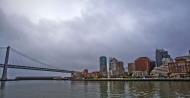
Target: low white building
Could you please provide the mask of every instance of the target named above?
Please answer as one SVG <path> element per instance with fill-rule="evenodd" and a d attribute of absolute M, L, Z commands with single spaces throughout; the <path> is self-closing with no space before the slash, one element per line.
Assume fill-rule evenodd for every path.
<path fill-rule="evenodd" d="M 156 67 L 152 70 L 150 74 L 155 77 L 163 76 L 167 77 L 169 73 L 169 69 L 167 65 L 161 65 L 163 66 Z"/>

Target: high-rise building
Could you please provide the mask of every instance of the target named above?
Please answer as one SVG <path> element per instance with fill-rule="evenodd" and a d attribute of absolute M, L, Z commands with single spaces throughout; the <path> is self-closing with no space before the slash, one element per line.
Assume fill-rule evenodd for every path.
<path fill-rule="evenodd" d="M 165 58 L 171 58 L 169 54 L 168 55 L 168 51 L 166 51 L 163 49 L 156 49 L 156 66 L 158 67 L 162 65 L 163 64 L 162 59 Z"/>
<path fill-rule="evenodd" d="M 116 70 L 118 60 L 115 58 L 109 58 L 110 67 L 109 71 L 110 69 L 111 76 L 113 76 Z"/>
<path fill-rule="evenodd" d="M 120 75 L 124 74 L 125 71 L 124 67 L 124 63 L 122 61 L 118 61 L 117 64 L 117 68 L 116 66 L 117 73 L 116 74 Z"/>
<path fill-rule="evenodd" d="M 124 63 L 121 61 L 119 61 L 115 58 L 109 58 L 110 67 L 109 71 L 110 71 L 112 77 L 119 77 L 123 75 L 125 71 L 124 68 Z"/>
<path fill-rule="evenodd" d="M 150 72 L 153 70 L 156 65 L 156 62 L 154 60 L 150 59 L 150 66 L 151 64 L 149 71 Z"/>
<path fill-rule="evenodd" d="M 149 72 L 149 71 L 151 67 L 150 63 L 150 59 L 147 57 L 140 57 L 136 59 L 135 62 L 135 71 L 144 71 Z"/>
<path fill-rule="evenodd" d="M 128 66 L 128 71 L 129 75 L 140 77 L 146 76 L 150 74 L 150 73 L 153 69 L 155 65 L 155 61 L 152 60 L 147 57 L 140 57 L 136 59 L 134 63 L 129 63 Z"/>
<path fill-rule="evenodd" d="M 128 73 L 130 74 L 134 73 L 132 72 L 135 71 L 135 63 L 128 63 Z"/>
<path fill-rule="evenodd" d="M 107 60 L 106 56 L 101 56 L 100 59 L 100 72 L 102 76 L 106 76 L 107 70 Z"/>
<path fill-rule="evenodd" d="M 153 68 L 151 67 L 155 66 L 150 64 L 152 64 L 150 59 L 147 57 L 140 57 L 136 59 L 135 62 L 135 71 L 133 71 L 133 75 L 136 76 L 140 76 L 140 77 L 144 76 L 149 75 L 151 71 Z"/>

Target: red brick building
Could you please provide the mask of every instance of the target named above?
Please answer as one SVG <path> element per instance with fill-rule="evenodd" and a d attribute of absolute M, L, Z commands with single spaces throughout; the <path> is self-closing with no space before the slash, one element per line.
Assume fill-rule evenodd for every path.
<path fill-rule="evenodd" d="M 151 66 L 150 59 L 146 57 L 140 57 L 136 59 L 135 62 L 135 71 L 145 71 L 149 73 L 151 68 Z"/>
<path fill-rule="evenodd" d="M 128 66 L 128 73 L 133 76 L 141 77 L 146 76 L 150 74 L 151 70 L 153 70 L 153 69 L 155 65 L 155 61 L 150 60 L 148 57 L 140 57 L 136 59 L 134 63 L 129 63 Z"/>

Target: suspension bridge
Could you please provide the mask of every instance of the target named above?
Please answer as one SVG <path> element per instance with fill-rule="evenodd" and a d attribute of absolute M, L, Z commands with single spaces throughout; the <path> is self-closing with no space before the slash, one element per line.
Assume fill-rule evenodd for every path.
<path fill-rule="evenodd" d="M 7 70 L 8 68 L 15 69 L 33 70 L 42 71 L 56 72 L 65 73 L 69 73 L 74 74 L 72 73 L 77 73 L 77 71 L 72 71 L 59 68 L 56 67 L 45 63 L 40 61 L 20 52 L 15 49 L 10 47 L 10 46 L 7 47 L 0 47 L 0 68 L 3 68 L 3 71 L 2 76 L 0 80 L 7 80 Z"/>

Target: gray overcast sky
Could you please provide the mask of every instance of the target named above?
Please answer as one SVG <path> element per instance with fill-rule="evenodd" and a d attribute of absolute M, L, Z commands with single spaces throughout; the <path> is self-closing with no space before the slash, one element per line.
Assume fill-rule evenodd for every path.
<path fill-rule="evenodd" d="M 147 56 L 154 59 L 155 55 L 155 48 L 166 48 L 173 57 L 186 54 L 190 44 L 190 1 L 188 0 L 0 0 L 0 46 L 5 46 L 9 45 L 14 48 L 26 54 L 53 65 L 62 67 L 66 69 L 81 70 L 85 68 L 92 70 L 98 70 L 99 68 L 98 58 L 102 55 L 115 57 L 125 62 L 125 67 L 129 62 L 133 62 L 134 59 L 140 56 Z"/>

